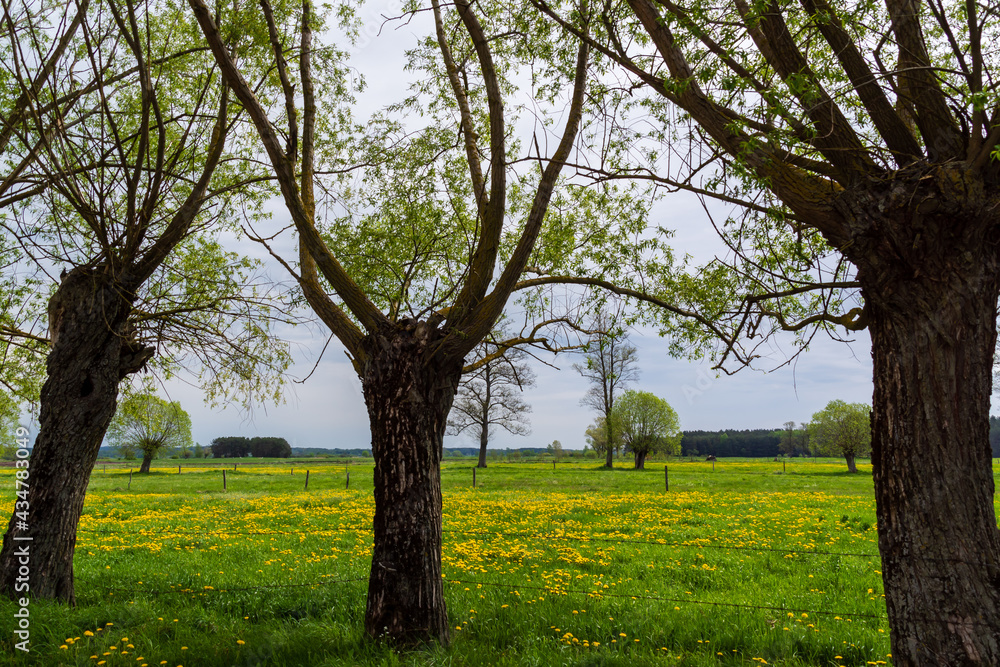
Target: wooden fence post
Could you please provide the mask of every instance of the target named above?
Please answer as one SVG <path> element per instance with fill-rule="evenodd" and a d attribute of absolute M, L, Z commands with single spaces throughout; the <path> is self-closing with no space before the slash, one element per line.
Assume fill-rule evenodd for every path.
<path fill-rule="evenodd" d="M 473 467 L 472 472 L 472 476 L 473 488 L 476 488 L 476 467 Z"/>
<path fill-rule="evenodd" d="M 350 471 L 347 471 L 346 478 L 346 482 L 345 489 L 349 489 L 350 481 Z"/>
<path fill-rule="evenodd" d="M 130 487 L 132 479 L 132 469 L 130 468 L 129 476 L 128 489 L 130 489 Z"/>
<path fill-rule="evenodd" d="M 669 483 L 668 466 L 665 465 L 665 491 L 669 492 Z"/>
<path fill-rule="evenodd" d="M 309 489 L 308 488 L 309 478 L 309 470 L 307 469 L 305 480 L 305 490 Z"/>
<path fill-rule="evenodd" d="M 714 473 L 715 471 L 715 462 L 713 459 L 712 464 L 712 469 Z"/>
<path fill-rule="evenodd" d="M 227 489 L 226 471 L 224 468 L 222 471 L 223 485 L 224 492 Z"/>
<path fill-rule="evenodd" d="M 178 474 L 181 474 L 181 466 L 179 463 L 178 468 Z"/>
<path fill-rule="evenodd" d="M 783 473 L 785 473 L 786 472 L 785 461 L 782 461 L 783 467 Z"/>

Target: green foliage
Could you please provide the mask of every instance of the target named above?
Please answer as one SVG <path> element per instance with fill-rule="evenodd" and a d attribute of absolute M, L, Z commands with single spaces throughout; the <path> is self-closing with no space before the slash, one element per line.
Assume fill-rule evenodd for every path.
<path fill-rule="evenodd" d="M 132 271 L 159 246 L 170 251 L 147 280 L 128 288 L 136 292 L 130 324 L 138 341 L 158 348 L 150 366 L 163 379 L 186 369 L 200 381 L 212 403 L 277 401 L 290 357 L 286 344 L 276 338 L 273 327 L 278 322 L 290 322 L 287 300 L 263 272 L 261 261 L 224 250 L 224 239 L 241 238 L 243 226 L 268 218 L 264 205 L 275 189 L 254 157 L 257 151 L 236 103 L 230 103 L 225 149 L 188 228 L 171 231 L 207 162 L 224 86 L 187 3 L 170 0 L 134 5 L 113 0 L 94 0 L 66 58 L 57 66 L 53 84 L 39 92 L 38 105 L 58 104 L 59 123 L 74 130 L 63 134 L 44 151 L 37 151 L 38 135 L 48 131 L 49 115 L 36 108 L 37 120 L 17 133 L 5 153 L 12 164 L 37 152 L 36 161 L 26 161 L 21 180 L 51 184 L 43 193 L 12 203 L 0 218 L 0 260 L 5 268 L 0 319 L 0 348 L 7 349 L 0 379 L 20 401 L 36 401 L 45 342 L 17 336 L 45 326 L 46 297 L 58 284 L 60 271 L 83 265 L 104 267 L 127 282 Z M 242 54 L 250 43 L 266 41 L 266 32 L 244 7 L 226 6 L 218 16 L 234 52 Z M 19 76 L 30 76 L 52 26 L 67 17 L 48 9 L 34 17 L 36 34 L 24 30 Z M 269 72 L 260 62 L 244 57 L 248 75 L 259 79 Z M 125 37 L 126 28 L 146 36 L 136 42 Z"/>
<path fill-rule="evenodd" d="M 608 450 L 608 432 L 605 417 L 601 416 L 595 419 L 594 423 L 587 427 L 585 434 L 586 442 L 594 451 L 600 455 L 606 454 Z M 619 450 L 622 446 L 621 435 L 619 431 L 612 428 L 611 432 L 612 436 L 611 446 L 611 450 L 615 452 Z"/>
<path fill-rule="evenodd" d="M 629 390 L 617 401 L 612 412 L 612 420 L 615 427 L 621 434 L 621 438 L 626 450 L 642 457 L 653 453 L 680 454 L 681 433 L 677 414 L 666 401 L 649 392 Z"/>
<path fill-rule="evenodd" d="M 182 451 L 192 445 L 190 416 L 181 408 L 179 402 L 168 402 L 157 396 L 146 393 L 139 393 L 127 397 L 119 406 L 107 432 L 107 441 L 125 458 L 131 458 L 140 452 L 146 462 L 170 450 L 176 449 Z"/>
<path fill-rule="evenodd" d="M 822 410 L 814 414 L 808 428 L 810 450 L 814 455 L 825 456 L 841 455 L 849 459 L 871 455 L 871 424 L 870 420 L 871 406 L 861 403 L 847 403 L 841 400 L 833 400 Z"/>

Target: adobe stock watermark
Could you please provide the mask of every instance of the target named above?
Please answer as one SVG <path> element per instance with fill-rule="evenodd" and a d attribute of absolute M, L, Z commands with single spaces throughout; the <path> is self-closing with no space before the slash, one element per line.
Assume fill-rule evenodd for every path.
<path fill-rule="evenodd" d="M 694 404 L 712 385 L 718 377 L 702 367 L 698 369 L 695 380 L 693 384 L 685 384 L 682 388 L 682 392 L 689 406 Z"/>
<path fill-rule="evenodd" d="M 379 36 L 387 21 L 393 18 L 399 17 L 403 14 L 404 6 L 403 0 L 388 0 L 376 8 L 371 5 L 366 5 L 358 33 L 354 41 L 347 50 L 350 54 L 355 55 L 370 46 L 374 39 Z"/>
<path fill-rule="evenodd" d="M 18 599 L 14 614 L 15 627 L 14 633 L 20 641 L 15 642 L 15 648 L 25 652 L 29 652 L 30 632 L 29 599 L 27 595 L 30 590 L 30 543 L 33 538 L 29 534 L 29 512 L 28 489 L 29 467 L 28 430 L 19 426 L 16 431 L 16 472 L 14 481 L 16 498 L 15 503 L 15 523 L 13 540 L 20 543 L 14 551 L 18 561 L 18 570 L 14 590 L 24 595 Z"/>

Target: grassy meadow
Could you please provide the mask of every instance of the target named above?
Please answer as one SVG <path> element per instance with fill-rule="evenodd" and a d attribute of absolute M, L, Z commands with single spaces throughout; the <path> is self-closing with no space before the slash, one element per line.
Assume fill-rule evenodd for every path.
<path fill-rule="evenodd" d="M 76 608 L 41 601 L 31 602 L 31 653 L 15 652 L 10 631 L 0 636 L 0 664 L 137 666 L 336 665 L 773 665 L 806 666 L 891 664 L 877 546 L 870 465 L 849 476 L 842 460 L 791 460 L 786 463 L 724 459 L 717 462 L 669 461 L 670 491 L 664 491 L 664 462 L 650 462 L 646 471 L 600 470 L 598 462 L 490 464 L 472 488 L 472 463 L 448 461 L 443 468 L 445 591 L 453 629 L 451 646 L 401 651 L 365 640 L 362 623 L 371 546 L 371 464 L 293 461 L 227 467 L 227 491 L 222 489 L 222 468 L 215 462 L 162 462 L 144 477 L 115 466 L 95 469 L 80 527 L 75 560 Z M 0 503 L 8 514 L 13 502 L 13 469 L 0 470 Z M 0 599 L 3 627 L 11 622 L 14 604 Z"/>

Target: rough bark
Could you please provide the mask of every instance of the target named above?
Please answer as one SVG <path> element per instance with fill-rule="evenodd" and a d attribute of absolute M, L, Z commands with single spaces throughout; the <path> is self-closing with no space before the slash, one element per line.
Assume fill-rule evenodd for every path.
<path fill-rule="evenodd" d="M 441 575 L 442 500 L 440 482 L 440 465 L 446 421 L 461 377 L 461 359 L 444 363 L 433 353 L 441 339 L 439 332 L 423 323 L 392 327 L 367 337 L 369 351 L 362 379 L 363 391 L 371 422 L 375 489 L 374 544 L 364 629 L 371 637 L 385 637 L 403 645 L 435 640 L 446 643 L 450 636 Z"/>
<path fill-rule="evenodd" d="M 644 466 L 647 455 L 647 452 L 636 452 L 634 456 L 634 466 L 636 470 L 644 470 Z"/>
<path fill-rule="evenodd" d="M 142 463 L 139 472 L 141 474 L 150 472 L 150 467 L 152 459 L 152 455 L 148 453 L 144 454 Z"/>
<path fill-rule="evenodd" d="M 988 418 L 1000 275 L 996 195 L 986 193 L 983 184 L 955 165 L 927 168 L 870 186 L 849 210 L 854 223 L 872 233 L 857 234 L 857 244 L 845 250 L 858 267 L 868 311 L 874 362 L 874 396 L 872 454 L 880 550 L 894 665 L 1000 665 L 1000 535 L 996 522 Z"/>
<path fill-rule="evenodd" d="M 48 304 L 52 348 L 47 359 L 47 379 L 41 390 L 40 427 L 29 462 L 28 494 L 29 512 L 27 531 L 18 527 L 19 517 L 12 515 L 0 552 L 0 593 L 21 598 L 25 592 L 16 590 L 19 562 L 17 549 L 29 544 L 29 590 L 32 597 L 58 599 L 74 604 L 73 557 L 77 526 L 89 480 L 102 441 L 116 407 L 119 380 L 141 367 L 154 351 L 135 344 L 128 335 L 127 320 L 132 302 L 105 273 L 80 267 L 67 274 Z M 31 537 L 30 541 L 14 541 L 13 537 Z"/>
<path fill-rule="evenodd" d="M 852 454 L 846 454 L 845 457 L 849 473 L 857 473 L 858 471 L 856 464 L 856 457 Z"/>

